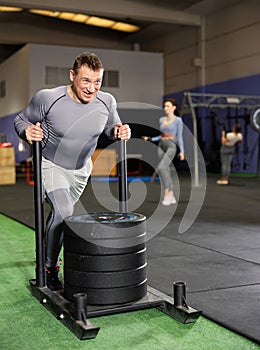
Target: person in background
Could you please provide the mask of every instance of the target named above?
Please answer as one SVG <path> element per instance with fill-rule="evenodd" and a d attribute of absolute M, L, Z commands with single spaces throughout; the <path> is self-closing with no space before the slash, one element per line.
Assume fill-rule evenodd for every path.
<path fill-rule="evenodd" d="M 222 185 L 228 185 L 229 183 L 229 178 L 231 171 L 231 166 L 234 153 L 235 145 L 235 144 L 239 142 L 240 143 L 242 142 L 243 138 L 241 131 L 241 127 L 238 123 L 233 126 L 232 132 L 230 132 L 226 133 L 225 130 L 222 130 L 221 139 L 220 157 L 221 161 L 221 177 L 218 181 L 217 179 L 217 184 Z"/>
<path fill-rule="evenodd" d="M 146 142 L 148 140 L 154 142 L 159 141 L 158 153 L 159 161 L 158 165 L 157 170 L 161 179 L 164 190 L 164 197 L 162 201 L 162 205 L 167 206 L 176 203 L 176 199 L 174 195 L 173 188 L 173 180 L 172 180 L 170 167 L 173 160 L 176 154 L 178 145 L 180 151 L 179 156 L 181 161 L 185 159 L 184 153 L 183 130 L 183 122 L 180 116 L 180 110 L 175 100 L 176 99 L 168 99 L 164 101 L 164 111 L 166 115 L 160 118 L 159 122 L 160 126 L 160 130 L 161 134 L 157 136 L 153 137 L 143 136 L 143 138 Z"/>
<path fill-rule="evenodd" d="M 69 72 L 71 84 L 67 86 L 61 86 L 54 88 L 41 90 L 36 93 L 27 107 L 15 117 L 15 128 L 20 138 L 30 143 L 40 141 L 42 146 L 42 172 L 44 192 L 45 197 L 51 209 L 46 225 L 46 266 L 47 286 L 52 290 L 58 290 L 64 288 L 60 275 L 60 253 L 63 242 L 63 219 L 73 214 L 75 204 L 83 193 L 92 169 L 91 157 L 97 145 L 98 138 L 103 131 L 109 138 L 114 140 L 118 139 L 129 140 L 131 132 L 127 124 L 123 125 L 118 115 L 116 101 L 111 94 L 100 91 L 104 69 L 101 60 L 94 53 L 84 52 L 75 59 L 73 67 Z"/>

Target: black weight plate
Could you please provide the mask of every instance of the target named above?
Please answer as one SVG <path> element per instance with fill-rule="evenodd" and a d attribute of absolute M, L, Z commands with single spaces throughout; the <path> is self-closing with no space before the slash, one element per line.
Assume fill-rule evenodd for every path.
<path fill-rule="evenodd" d="M 146 222 L 142 222 L 141 224 L 137 225 L 133 225 L 126 227 L 126 225 L 122 227 L 111 227 L 105 224 L 99 225 L 86 224 L 74 225 L 69 225 L 66 223 L 64 223 L 64 235 L 74 237 L 79 237 L 83 239 L 93 241 L 103 239 L 123 239 L 135 237 L 140 235 L 146 232 Z"/>
<path fill-rule="evenodd" d="M 260 107 L 256 107 L 258 108 L 255 108 L 252 112 L 250 116 L 250 121 L 251 125 L 256 132 L 260 133 Z"/>
<path fill-rule="evenodd" d="M 101 246 L 105 246 L 111 248 L 123 248 L 127 246 L 135 246 L 146 242 L 146 232 L 142 232 L 144 233 L 140 234 L 137 236 L 128 237 L 124 238 L 120 237 L 121 238 L 105 239 L 103 238 L 97 239 L 91 240 L 93 239 L 88 239 L 86 240 L 97 245 Z"/>
<path fill-rule="evenodd" d="M 140 235 L 146 232 L 146 219 L 143 215 L 139 214 L 118 214 L 119 218 L 113 221 L 112 219 L 116 217 L 116 213 L 97 213 L 93 214 L 84 215 L 76 216 L 72 216 L 65 218 L 64 223 L 64 231 L 65 235 L 72 236 L 79 236 L 84 239 L 90 240 L 111 239 L 126 238 L 135 237 Z M 132 220 L 126 220 L 127 216 L 131 216 Z M 106 220 L 103 218 L 109 218 Z"/>
<path fill-rule="evenodd" d="M 136 252 L 126 254 L 108 255 L 81 255 L 68 252 L 64 250 L 64 266 L 69 269 L 81 271 L 113 271 L 128 270 L 136 268 L 145 264 L 146 260 L 146 248 Z"/>
<path fill-rule="evenodd" d="M 99 288 L 115 288 L 124 287 L 141 283 L 145 279 L 147 278 L 147 262 L 144 265 L 134 269 L 122 271 L 102 272 L 86 272 L 69 269 L 64 266 L 64 281 L 69 284 L 81 287 L 98 289 Z"/>
<path fill-rule="evenodd" d="M 128 245 L 129 241 L 125 241 L 125 247 L 123 244 L 124 241 L 117 242 L 119 246 L 112 246 L 113 241 L 109 247 L 108 244 L 110 242 L 94 241 L 99 243 L 99 245 L 95 244 L 91 241 L 85 240 L 79 237 L 73 237 L 64 235 L 64 250 L 72 253 L 86 255 L 90 254 L 99 255 L 125 254 L 133 252 L 136 252 L 145 248 L 145 235 L 135 240 L 134 237 L 131 241 L 132 245 Z"/>
<path fill-rule="evenodd" d="M 102 223 L 109 224 L 113 226 L 120 225 L 121 223 L 126 224 L 126 223 L 139 222 L 143 221 L 147 218 L 142 214 L 136 213 L 128 213 L 108 212 L 105 212 L 101 213 L 91 213 L 80 215 L 76 215 L 70 216 L 66 218 L 65 219 L 66 222 L 75 223 L 88 223 L 86 224 L 95 223 Z"/>
<path fill-rule="evenodd" d="M 140 299 L 147 294 L 147 281 L 146 279 L 140 283 L 136 285 L 118 288 L 100 289 L 92 289 L 76 286 L 71 285 L 65 282 L 64 285 L 64 297 L 69 300 L 73 302 L 73 295 L 77 293 L 87 293 L 87 304 L 94 305 L 108 305 L 121 304 L 135 301 Z"/>

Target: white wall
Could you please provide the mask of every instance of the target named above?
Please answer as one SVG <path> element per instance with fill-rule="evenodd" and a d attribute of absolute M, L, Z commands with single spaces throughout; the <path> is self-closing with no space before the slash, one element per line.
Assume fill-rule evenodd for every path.
<path fill-rule="evenodd" d="M 22 106 L 24 106 L 24 102 L 28 100 L 29 94 L 28 88 L 29 80 L 29 54 L 28 47 L 24 47 L 17 53 L 12 56 L 7 60 L 3 62 L 0 66 L 0 81 L 6 81 L 6 97 L 0 99 L 0 116 L 6 116 L 21 110 Z"/>
<path fill-rule="evenodd" d="M 247 0 L 239 3 L 218 13 L 213 14 L 206 19 L 206 59 L 207 83 L 210 84 L 231 79 L 244 77 L 260 73 L 260 43 L 259 39 L 260 25 L 260 2 L 257 0 Z"/>
<path fill-rule="evenodd" d="M 76 56 L 87 50 L 96 53 L 101 59 L 106 70 L 118 70 L 120 73 L 120 88 L 104 88 L 104 90 L 112 93 L 119 102 L 138 102 L 162 105 L 161 104 L 164 91 L 163 88 L 163 55 L 160 53 L 155 53 L 136 51 L 108 50 L 104 49 L 82 48 L 58 46 L 40 45 L 29 45 L 30 53 L 30 95 L 32 96 L 36 90 L 40 89 L 45 86 L 44 77 L 45 66 L 51 65 L 71 68 Z"/>
<path fill-rule="evenodd" d="M 97 41 L 92 32 L 85 36 L 78 36 L 78 41 L 70 35 L 69 31 L 64 32 L 61 28 L 57 28 L 55 32 L 49 31 L 48 43 L 74 43 L 75 48 L 64 46 L 59 47 L 47 45 L 29 45 L 32 53 L 29 61 L 33 64 L 29 95 L 31 96 L 39 86 L 37 79 L 43 80 L 43 73 L 38 71 L 46 62 L 53 63 L 57 59 L 62 64 L 71 65 L 75 55 L 83 51 L 83 44 L 86 43 L 87 47 L 102 47 L 102 49 L 92 49 L 104 58 L 104 65 L 112 69 L 115 64 L 123 67 L 121 78 L 123 86 L 119 91 L 110 91 L 115 94 L 119 102 L 133 100 L 157 104 L 161 104 L 161 92 L 157 94 L 159 90 L 169 94 L 194 88 L 201 84 L 201 69 L 193 64 L 193 59 L 200 56 L 200 30 L 196 27 L 182 26 L 177 33 L 168 31 L 168 35 L 159 36 L 151 35 L 151 40 L 141 43 L 142 52 L 128 51 L 119 51 L 128 49 L 126 44 L 121 47 L 120 40 L 106 42 L 99 36 Z M 208 13 L 205 17 L 205 47 L 206 51 L 205 62 L 205 84 L 212 84 L 236 78 L 246 77 L 260 73 L 260 42 L 259 38 L 260 26 L 260 0 L 245 0 L 236 2 L 231 6 L 227 4 L 225 8 L 217 12 L 207 8 Z M 14 55 L 0 66 L 0 80 L 11 74 L 17 77 L 18 82 L 11 84 L 15 98 L 12 103 L 17 104 L 18 96 L 20 100 L 27 91 L 19 87 L 19 96 L 16 92 L 16 85 L 26 80 L 24 67 L 20 70 L 20 63 L 15 62 L 11 71 L 12 60 L 18 56 Z M 4 32 L 0 35 L 11 35 L 15 38 L 17 31 L 21 31 L 27 40 L 34 42 L 33 31 L 30 27 L 21 28 L 12 23 L 12 27 L 8 33 Z M 0 115 L 4 115 L 9 112 L 12 107 L 8 99 L 1 99 L 0 104 Z M 137 82 L 132 78 L 136 75 L 146 78 Z M 46 43 L 46 33 L 44 29 L 41 42 Z M 156 62 L 162 62 L 162 54 L 164 58 L 164 68 Z M 157 78 L 164 69 L 163 79 Z M 41 62 L 41 66 L 37 68 L 36 59 Z M 128 52 L 128 60 L 124 58 Z M 158 85 L 162 84 L 164 78 L 164 87 Z M 59 38 L 62 32 L 62 40 Z M 133 74 L 133 65 L 135 65 Z"/>
<path fill-rule="evenodd" d="M 240 1 L 217 12 L 211 12 L 205 16 L 205 85 L 227 81 L 231 79 L 240 78 L 258 74 L 260 73 L 260 42 L 259 38 L 260 28 L 260 0 L 247 0 L 245 1 Z M 201 84 L 201 69 L 193 65 L 193 59 L 201 56 L 200 47 L 201 32 L 198 28 L 190 27 L 185 27 L 174 33 L 169 32 L 167 36 L 153 38 L 150 42 L 142 44 L 142 49 L 147 50 L 164 52 L 165 64 L 165 94 L 170 94 L 195 88 Z"/>
<path fill-rule="evenodd" d="M 165 94 L 168 94 L 184 90 L 198 85 L 199 80 L 198 71 L 192 63 L 193 58 L 198 56 L 198 43 L 199 29 L 194 27 L 184 27 L 177 32 L 170 33 L 161 37 L 155 37 L 149 42 L 142 44 L 142 49 L 147 50 L 164 52 L 164 86 Z"/>
<path fill-rule="evenodd" d="M 101 59 L 106 70 L 118 70 L 120 75 L 120 88 L 104 88 L 104 90 L 112 93 L 119 103 L 126 102 L 139 102 L 161 106 L 163 96 L 164 92 L 163 87 L 164 83 L 163 78 L 163 55 L 159 53 L 154 53 L 135 51 L 128 51 L 81 48 L 72 47 L 30 44 L 26 46 L 3 63 L 0 67 L 1 80 L 5 79 L 8 88 L 6 98 L 0 100 L 0 116 L 4 116 L 19 111 L 25 107 L 35 92 L 40 89 L 48 87 L 45 83 L 45 66 L 51 66 L 62 67 L 70 69 L 74 62 L 76 56 L 87 50 L 95 52 Z"/>

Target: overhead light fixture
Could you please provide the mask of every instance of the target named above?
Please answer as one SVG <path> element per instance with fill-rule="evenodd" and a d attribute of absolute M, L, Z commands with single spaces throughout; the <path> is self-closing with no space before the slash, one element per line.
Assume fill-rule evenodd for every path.
<path fill-rule="evenodd" d="M 77 14 L 69 12 L 60 12 L 58 16 L 59 19 L 71 21 L 82 23 L 85 23 L 89 17 L 88 15 L 82 14 Z"/>
<path fill-rule="evenodd" d="M 82 23 L 84 23 L 88 20 L 89 16 L 84 14 L 74 14 L 74 18 L 73 16 L 72 21 Z"/>
<path fill-rule="evenodd" d="M 68 12 L 50 11 L 46 10 L 34 9 L 30 9 L 29 12 L 40 15 L 57 18 L 64 20 L 76 22 L 99 27 L 112 29 L 114 30 L 132 33 L 142 29 L 138 26 L 121 22 L 117 22 L 113 20 L 108 19 L 94 16 L 90 16 L 85 14 Z"/>
<path fill-rule="evenodd" d="M 127 32 L 131 32 L 132 33 L 137 31 L 140 30 L 140 27 L 135 25 L 125 23 L 121 22 L 116 22 L 115 25 L 112 26 L 111 29 L 121 31 Z"/>
<path fill-rule="evenodd" d="M 93 16 L 91 16 L 86 22 L 86 24 L 95 26 L 107 28 L 111 28 L 116 22 L 112 20 L 107 19 Z"/>
<path fill-rule="evenodd" d="M 58 18 L 65 20 L 70 20 L 70 22 L 75 15 L 74 13 L 68 12 L 61 12 L 58 16 Z"/>
<path fill-rule="evenodd" d="M 16 7 L 0 6 L 0 12 L 18 12 L 23 10 L 22 8 Z"/>
<path fill-rule="evenodd" d="M 58 17 L 60 14 L 60 12 L 58 11 L 40 10 L 36 9 L 30 9 L 29 12 L 34 13 L 40 15 L 51 17 Z"/>

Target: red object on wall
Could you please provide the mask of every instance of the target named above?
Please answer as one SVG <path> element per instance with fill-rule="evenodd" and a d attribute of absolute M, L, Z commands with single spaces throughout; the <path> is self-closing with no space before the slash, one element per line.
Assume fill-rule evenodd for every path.
<path fill-rule="evenodd" d="M 12 145 L 12 143 L 8 142 L 2 142 L 4 143 L 0 143 L 0 148 L 9 147 L 13 146 Z"/>

